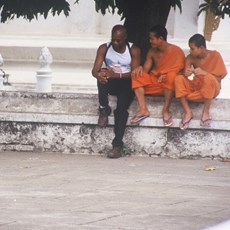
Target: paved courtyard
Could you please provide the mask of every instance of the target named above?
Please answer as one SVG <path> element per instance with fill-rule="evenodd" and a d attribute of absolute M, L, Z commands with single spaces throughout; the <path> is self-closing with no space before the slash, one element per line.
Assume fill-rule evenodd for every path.
<path fill-rule="evenodd" d="M 147 157 L 126 157 L 115 160 L 108 159 L 98 155 L 91 156 L 78 154 L 74 155 L 69 154 L 47 153 L 0 152 L 0 230 L 59 230 L 94 229 L 113 230 L 117 229 L 130 230 L 200 230 L 226 220 L 230 219 L 230 163 L 213 160 L 203 160 L 162 159 Z"/>

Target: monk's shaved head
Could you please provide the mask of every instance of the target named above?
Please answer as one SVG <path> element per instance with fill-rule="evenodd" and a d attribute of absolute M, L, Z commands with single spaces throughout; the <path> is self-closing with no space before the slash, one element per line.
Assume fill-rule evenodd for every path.
<path fill-rule="evenodd" d="M 194 35 L 189 39 L 189 43 L 193 43 L 196 47 L 201 47 L 202 45 L 205 49 L 206 47 L 206 42 L 204 36 L 200 34 L 196 34 Z"/>

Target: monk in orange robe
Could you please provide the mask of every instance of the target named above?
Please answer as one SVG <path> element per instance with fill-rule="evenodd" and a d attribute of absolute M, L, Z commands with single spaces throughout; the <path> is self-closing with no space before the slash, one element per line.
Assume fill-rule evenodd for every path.
<path fill-rule="evenodd" d="M 180 99 L 184 112 L 180 126 L 181 129 L 185 129 L 188 128 L 190 120 L 194 117 L 188 103 L 190 101 L 204 102 L 204 105 L 202 115 L 200 122 L 200 126 L 209 126 L 211 119 L 209 112 L 211 104 L 212 99 L 216 97 L 220 93 L 221 85 L 221 80 L 226 76 L 227 72 L 224 62 L 219 52 L 215 51 L 208 50 L 206 47 L 206 42 L 204 37 L 200 34 L 194 34 L 189 40 L 190 54 L 186 58 L 184 73 L 184 75 L 177 76 L 175 83 L 176 93 L 176 97 Z M 191 75 L 194 79 L 189 79 Z"/>
<path fill-rule="evenodd" d="M 134 124 L 138 123 L 145 118 L 150 116 L 150 113 L 145 102 L 145 95 L 164 95 L 164 103 L 162 113 L 163 118 L 163 122 L 165 126 L 169 126 L 173 124 L 172 116 L 169 111 L 171 99 L 172 99 L 175 90 L 174 87 L 174 81 L 176 77 L 184 67 L 185 58 L 184 53 L 181 48 L 175 45 L 171 44 L 167 42 L 167 31 L 165 27 L 159 26 L 155 26 L 150 30 L 149 37 L 151 46 L 147 54 L 146 59 L 144 65 L 137 68 L 132 72 L 132 87 L 135 93 L 138 103 L 139 109 L 135 115 L 129 121 Z"/>

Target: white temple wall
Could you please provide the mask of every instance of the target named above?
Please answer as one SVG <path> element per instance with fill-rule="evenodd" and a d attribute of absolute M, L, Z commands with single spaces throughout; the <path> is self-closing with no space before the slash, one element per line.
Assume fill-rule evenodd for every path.
<path fill-rule="evenodd" d="M 171 10 L 168 18 L 167 27 L 169 34 L 172 38 L 185 39 L 198 32 L 198 19 L 197 15 L 199 4 L 199 0 L 192 0 L 194 1 L 188 0 L 183 0 L 182 5 L 182 13 L 180 13 L 179 9 L 174 10 L 173 7 Z"/>
<path fill-rule="evenodd" d="M 29 22 L 23 19 L 16 19 L 5 23 L 1 23 L 0 26 L 1 36 L 6 36 L 10 35 L 14 36 L 28 36 L 26 35 L 35 36 L 74 36 L 81 37 L 106 36 L 110 35 L 111 28 L 114 24 L 123 23 L 120 19 L 120 15 L 113 15 L 108 13 L 104 16 L 99 13 L 96 13 L 94 0 L 80 0 L 78 4 L 74 4 L 74 0 L 69 0 L 71 7 L 71 11 L 69 17 L 65 17 L 62 13 L 60 16 L 51 17 L 53 16 L 49 15 L 46 21 L 42 16 L 37 20 Z M 182 13 L 180 13 L 178 7 L 175 11 L 172 7 L 168 20 L 167 27 L 170 38 L 183 39 L 187 39 L 196 32 L 203 33 L 204 23 L 204 14 L 198 17 L 197 15 L 199 4 L 203 2 L 202 0 L 183 0 L 182 5 Z M 230 41 L 230 21 L 229 17 L 227 17 L 223 21 L 222 19 L 218 30 L 213 33 L 212 41 Z"/>
<path fill-rule="evenodd" d="M 43 17 L 43 16 L 30 22 L 20 18 L 4 23 L 0 24 L 1 35 L 30 35 L 34 36 L 38 35 L 55 36 L 86 36 L 96 34 L 96 35 L 105 34 L 110 34 L 111 27 L 115 24 L 121 23 L 120 18 L 118 15 L 107 14 L 104 16 L 99 13 L 96 13 L 95 8 L 94 1 L 90 0 L 80 0 L 78 4 L 74 4 L 74 0 L 69 0 L 71 7 L 71 11 L 69 16 L 67 17 L 63 14 L 54 17 L 50 14 L 46 20 Z"/>

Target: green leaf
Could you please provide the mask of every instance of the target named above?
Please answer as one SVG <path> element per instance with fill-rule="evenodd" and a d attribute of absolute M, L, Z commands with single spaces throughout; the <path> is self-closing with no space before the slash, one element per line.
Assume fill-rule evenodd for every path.
<path fill-rule="evenodd" d="M 57 14 L 64 13 L 66 17 L 67 16 L 69 15 L 70 9 L 69 3 L 65 0 L 2 0 L 0 1 L 1 17 L 1 22 L 6 22 L 7 20 L 11 20 L 16 16 L 17 18 L 21 17 L 25 19 L 30 21 L 33 19 L 37 19 L 39 15 L 43 15 L 46 19 L 50 11 L 53 16 Z M 80 0 L 76 0 L 77 3 Z"/>

